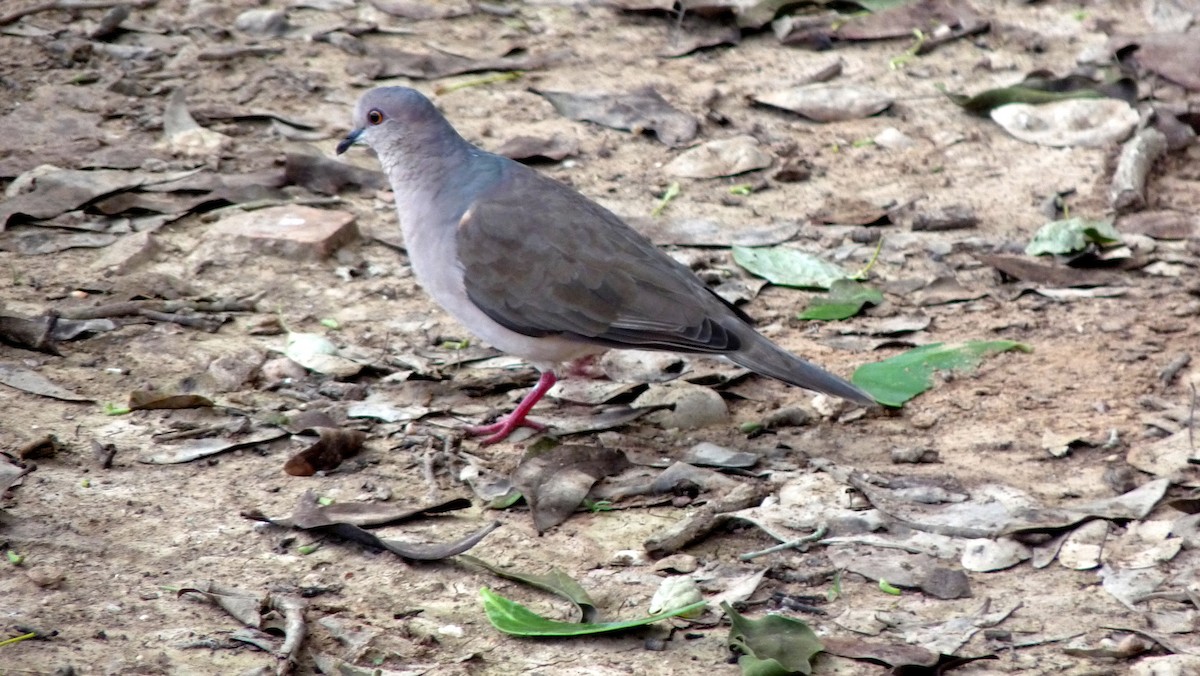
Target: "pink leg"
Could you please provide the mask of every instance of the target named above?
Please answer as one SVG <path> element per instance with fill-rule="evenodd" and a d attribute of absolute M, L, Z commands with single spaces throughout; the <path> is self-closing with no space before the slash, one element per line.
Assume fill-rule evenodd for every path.
<path fill-rule="evenodd" d="M 464 428 L 467 434 L 474 436 L 481 435 L 489 435 L 481 443 L 487 446 L 504 440 L 518 427 L 525 426 L 540 430 L 545 429 L 543 425 L 526 420 L 526 415 L 557 381 L 555 374 L 551 371 L 545 371 L 541 375 L 535 387 L 526 394 L 514 410 L 494 423 L 486 425 L 468 426 Z"/>

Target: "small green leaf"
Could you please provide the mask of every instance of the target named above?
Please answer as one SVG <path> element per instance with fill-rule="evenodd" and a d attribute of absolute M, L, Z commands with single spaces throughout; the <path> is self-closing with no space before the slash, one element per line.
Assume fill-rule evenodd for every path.
<path fill-rule="evenodd" d="M 564 637 L 589 635 L 619 631 L 642 626 L 691 612 L 704 607 L 704 601 L 634 620 L 591 624 L 554 621 L 543 617 L 485 587 L 480 590 L 485 611 L 490 622 L 500 631 L 514 636 L 535 637 Z"/>
<path fill-rule="evenodd" d="M 9 563 L 16 566 L 22 565 L 25 559 L 24 556 L 13 550 L 6 550 L 6 557 Z"/>
<path fill-rule="evenodd" d="M 1121 238 L 1110 220 L 1096 220 L 1076 217 L 1046 223 L 1036 233 L 1025 250 L 1026 254 L 1031 256 L 1047 254 L 1068 254 L 1085 250 L 1092 243 L 1104 245 L 1120 242 Z"/>
<path fill-rule="evenodd" d="M 886 406 L 899 407 L 909 400 L 933 386 L 933 373 L 937 370 L 969 370 L 975 368 L 986 355 L 1013 350 L 1032 352 L 1031 348 L 1018 342 L 1001 340 L 997 341 L 971 341 L 956 345 L 937 343 L 916 348 L 882 361 L 860 366 L 852 376 L 852 382 L 869 393 L 881 404 Z"/>
<path fill-rule="evenodd" d="M 337 330 L 341 328 L 340 324 L 337 319 L 331 318 L 324 318 L 320 320 L 320 324 L 328 328 L 333 330 Z"/>
<path fill-rule="evenodd" d="M 319 543 L 313 543 L 306 545 L 302 545 L 297 548 L 298 553 L 302 555 L 308 555 L 314 553 L 321 548 Z"/>
<path fill-rule="evenodd" d="M 753 193 L 753 184 L 748 183 L 734 185 L 729 188 L 729 193 L 738 196 L 747 196 Z"/>
<path fill-rule="evenodd" d="M 317 503 L 322 506 L 328 506 L 334 504 L 335 500 L 333 498 L 327 497 L 322 496 L 317 498 Z"/>
<path fill-rule="evenodd" d="M 753 421 L 750 421 L 739 424 L 739 431 L 745 434 L 754 434 L 763 430 L 764 426 L 763 422 Z"/>
<path fill-rule="evenodd" d="M 766 279 L 776 285 L 804 288 L 814 288 L 827 289 L 837 280 L 851 278 L 849 274 L 836 265 L 809 253 L 785 246 L 755 248 L 740 246 L 733 246 L 732 251 L 735 262 L 753 274 Z"/>
<path fill-rule="evenodd" d="M 672 182 L 667 188 L 657 204 L 651 211 L 651 216 L 656 217 L 660 216 L 672 200 L 676 198 L 681 192 L 680 184 L 677 182 Z"/>
<path fill-rule="evenodd" d="M 131 412 L 130 408 L 111 403 L 105 403 L 103 406 L 103 411 L 105 415 L 114 416 L 129 414 Z"/>
<path fill-rule="evenodd" d="M 840 597 L 842 593 L 842 570 L 838 569 L 835 573 L 831 588 L 826 595 L 827 601 L 831 603 Z"/>
<path fill-rule="evenodd" d="M 898 596 L 902 593 L 900 589 L 892 585 L 885 580 L 881 578 L 878 582 L 879 589 L 883 592 L 890 595 Z"/>
<path fill-rule="evenodd" d="M 835 281 L 831 286 L 827 296 L 814 298 L 806 309 L 797 315 L 798 320 L 839 320 L 854 316 L 867 304 L 877 305 L 883 301 L 883 295 L 880 291 L 848 279 Z"/>
<path fill-rule="evenodd" d="M 1020 84 L 985 91 L 973 96 L 951 93 L 939 85 L 939 89 L 954 103 L 972 114 L 987 115 L 995 108 L 1012 103 L 1040 104 L 1070 99 L 1085 98 L 1114 98 L 1132 103 L 1136 98 L 1136 83 L 1130 78 L 1123 78 L 1110 82 L 1099 82 L 1083 75 L 1072 75 L 1058 79 L 1043 71 L 1037 71 L 1029 75 Z"/>
<path fill-rule="evenodd" d="M 740 615 L 727 603 L 722 603 L 721 607 L 729 618 L 732 625 L 727 643 L 731 649 L 742 654 L 738 661 L 744 676 L 786 676 L 790 674 L 810 674 L 812 670 L 811 659 L 824 648 L 814 632 L 802 621 L 776 614 L 769 614 L 758 620 L 753 620 Z"/>
<path fill-rule="evenodd" d="M 501 510 L 506 509 L 514 505 L 523 498 L 523 494 L 514 488 L 510 488 L 510 490 L 503 495 L 491 500 L 488 505 L 488 509 Z"/>
<path fill-rule="evenodd" d="M 556 568 L 543 575 L 524 573 L 505 570 L 476 557 L 460 553 L 459 558 L 468 563 L 485 569 L 502 578 L 513 580 L 552 593 L 568 600 L 576 607 L 583 622 L 593 623 L 599 620 L 599 611 L 585 589 L 566 573 Z"/>

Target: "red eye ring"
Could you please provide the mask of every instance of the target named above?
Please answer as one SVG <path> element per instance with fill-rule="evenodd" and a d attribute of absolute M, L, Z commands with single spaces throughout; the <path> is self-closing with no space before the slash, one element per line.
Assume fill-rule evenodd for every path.
<path fill-rule="evenodd" d="M 383 113 L 377 109 L 373 109 L 367 113 L 366 118 L 367 122 L 373 126 L 381 124 L 385 120 Z"/>

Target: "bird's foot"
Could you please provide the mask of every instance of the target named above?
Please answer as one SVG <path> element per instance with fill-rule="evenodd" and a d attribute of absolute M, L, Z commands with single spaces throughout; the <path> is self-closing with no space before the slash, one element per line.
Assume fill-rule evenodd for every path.
<path fill-rule="evenodd" d="M 521 400 L 516 409 L 496 422 L 486 425 L 468 426 L 463 429 L 467 434 L 475 436 L 482 435 L 490 435 L 481 441 L 481 445 L 490 445 L 504 440 L 516 429 L 523 426 L 532 428 L 536 430 L 544 430 L 545 426 L 526 419 L 527 415 L 534 406 L 556 382 L 555 374 L 549 370 L 543 372 L 534 388 Z"/>
<path fill-rule="evenodd" d="M 484 425 L 472 425 L 464 427 L 466 434 L 473 436 L 490 435 L 479 442 L 483 445 L 491 445 L 504 440 L 520 427 L 528 427 L 538 431 L 544 430 L 547 426 L 527 419 L 522 415 L 518 418 L 516 410 L 493 423 Z"/>

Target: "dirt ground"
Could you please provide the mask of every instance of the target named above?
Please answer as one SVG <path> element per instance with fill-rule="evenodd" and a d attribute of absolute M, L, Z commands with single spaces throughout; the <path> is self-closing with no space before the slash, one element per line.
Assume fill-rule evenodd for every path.
<path fill-rule="evenodd" d="M 885 303 L 843 323 L 804 322 L 793 318 L 813 293 L 769 285 L 743 307 L 772 339 L 842 375 L 920 343 L 1010 339 L 1033 349 L 992 356 L 971 374 L 948 376 L 897 412 L 832 413 L 808 393 L 753 376 L 721 388 L 732 417 L 724 423 L 681 432 L 644 420 L 567 441 L 674 459 L 701 440 L 762 456 L 749 481 L 772 488 L 817 472 L 812 457 L 861 473 L 952 483 L 967 494 L 986 484 L 1009 485 L 1049 508 L 1109 498 L 1154 478 L 1127 465 L 1126 454 L 1163 436 L 1162 416 L 1193 401 L 1194 364 L 1165 382 L 1160 373 L 1200 338 L 1197 238 L 1157 242 L 1151 254 L 1167 267 L 1108 268 L 1122 292 L 1068 297 L 1021 293 L 976 254 L 1021 254 L 1055 194 L 1066 194 L 1072 215 L 1111 215 L 1108 188 L 1119 146 L 1052 148 L 1020 143 L 986 118 L 968 116 L 936 89 L 969 93 L 1013 83 L 1037 68 L 1065 74 L 1118 33 L 1152 32 L 1143 3 L 976 3 L 991 29 L 888 66 L 912 41 L 839 42 L 828 52 L 783 46 L 770 30 L 746 31 L 740 43 L 667 59 L 659 54 L 679 37 L 674 17 L 566 2 L 499 3 L 454 16 L 416 21 L 387 15 L 364 2 L 161 2 L 134 3 L 121 33 L 92 39 L 105 9 L 38 12 L 0 27 L 0 186 L 41 164 L 210 175 L 280 174 L 287 154 L 332 157 L 358 95 L 373 85 L 403 83 L 428 93 L 465 137 L 490 150 L 519 135 L 574 139 L 576 154 L 538 167 L 622 215 L 647 220 L 670 182 L 681 186 L 659 219 L 706 218 L 732 230 L 798 222 L 794 243 L 857 270 L 884 240 L 868 282 L 887 292 Z M 421 562 L 245 519 L 247 509 L 285 516 L 307 490 L 334 501 L 382 500 L 401 505 L 473 494 L 460 477 L 468 461 L 502 475 L 517 466 L 528 439 L 482 447 L 457 427 L 511 407 L 536 375 L 530 368 L 425 367 L 457 356 L 446 342 L 470 338 L 414 284 L 386 189 L 345 187 L 334 200 L 292 184 L 269 195 L 353 214 L 360 236 L 328 258 L 279 255 L 217 232 L 228 211 L 189 214 L 144 236 L 123 232 L 110 247 L 66 249 L 40 255 L 0 246 L 0 310 L 16 316 L 148 297 L 254 298 L 255 310 L 231 313 L 216 332 L 149 318 L 58 345 L 61 357 L 0 344 L 0 362 L 38 373 L 92 401 L 68 402 L 0 386 L 0 449 L 11 453 L 48 433 L 61 442 L 0 503 L 0 544 L 24 560 L 0 564 L 0 640 L 36 631 L 46 638 L 0 645 L 0 673 L 245 673 L 275 661 L 231 636 L 241 625 L 223 610 L 174 591 L 209 581 L 262 594 L 304 596 L 308 630 L 297 673 L 316 673 L 318 653 L 401 674 L 737 674 L 722 625 L 677 621 L 627 633 L 576 639 L 523 639 L 496 632 L 483 613 L 478 590 L 485 585 L 550 617 L 567 618 L 562 601 L 453 561 Z M 822 637 L 852 634 L 839 620 L 865 613 L 888 618 L 870 639 L 899 646 L 917 642 L 910 630 L 1018 606 L 994 622 L 979 621 L 954 654 L 999 656 L 957 668 L 958 674 L 1200 673 L 1193 662 L 1149 670 L 1172 653 L 1200 655 L 1190 638 L 1196 609 L 1180 599 L 1124 604 L 1102 588 L 1100 570 L 1023 562 L 996 572 L 967 572 L 972 595 L 944 601 L 912 588 L 891 596 L 868 576 L 847 571 L 830 603 L 836 545 L 794 549 L 742 563 L 737 556 L 777 544 L 759 528 L 729 523 L 682 550 L 695 558 L 706 594 L 747 573 L 766 568 L 766 577 L 741 608 L 752 617 L 774 609 L 805 619 Z M 645 559 L 619 566 L 622 555 L 706 504 L 704 496 L 643 507 L 579 513 L 539 536 L 526 508 L 472 508 L 385 529 L 397 539 L 443 542 L 500 521 L 470 554 L 517 571 L 564 570 L 587 588 L 607 618 L 639 617 L 665 575 Z M 567 119 L 533 91 L 626 91 L 646 85 L 701 122 L 697 143 L 749 133 L 776 157 L 772 168 L 733 178 L 673 179 L 662 168 L 682 152 L 653 137 Z M 266 423 L 314 410 L 369 434 L 363 453 L 323 476 L 291 477 L 280 468 L 303 443 L 285 438 L 178 465 L 139 462 L 165 446 L 158 435 L 245 419 Z M 895 99 L 879 116 L 822 124 L 750 103 L 749 97 L 783 89 L 840 59 L 839 83 L 870 86 Z M 481 74 L 373 79 L 355 45 L 492 58 L 516 47 L 556 58 L 514 80 L 473 83 Z M 370 352 L 373 368 L 346 378 L 259 368 L 284 348 L 279 326 Z M 1195 146 L 1170 152 L 1151 172 L 1147 207 L 1198 214 L 1200 182 Z M 194 119 L 225 137 L 217 147 L 189 155 L 163 141 L 169 93 L 181 89 Z M 179 391 L 190 384 L 219 407 L 105 414 L 135 390 Z M 441 411 L 410 423 L 347 419 L 347 407 L 362 399 Z M 715 276 L 749 280 L 724 247 L 667 247 Z M 1150 567 L 1166 589 L 1194 582 L 1196 550 L 1184 549 Z M 234 27 L 239 14 L 259 8 L 287 9 L 288 32 L 274 37 Z M 913 231 L 911 219 L 951 207 L 971 211 L 977 226 L 939 232 Z M 813 414 L 808 423 L 748 436 L 741 427 L 792 406 Z M 815 674 L 886 674 L 885 666 L 822 654 Z M 867 210 L 891 211 L 883 225 L 822 225 L 820 216 Z M 925 329 L 892 337 L 870 336 L 870 328 L 887 318 L 929 318 Z M 936 463 L 892 464 L 897 447 L 936 450 Z M 548 399 L 538 412 L 587 418 L 593 407 Z M 801 159 L 812 173 L 804 181 L 777 180 L 780 166 Z M 906 148 L 864 143 L 890 127 L 909 137 Z M 1183 614 L 1185 628 L 1172 634 L 1150 617 L 1166 609 Z M 245 367 L 233 386 L 213 385 L 213 363 L 222 359 L 227 371 Z M 84 232 L 13 221 L 6 234 Z M 788 610 L 786 600 L 812 595 L 822 614 Z M 93 444 L 116 446 L 111 469 L 97 466 Z M 1146 519 L 1169 522 L 1189 510 L 1163 505 Z M 354 148 L 343 161 L 375 170 L 370 153 Z M 1185 92 L 1149 77 L 1141 89 Z M 731 195 L 730 186 L 758 182 L 751 195 Z M 938 277 L 958 282 L 949 292 L 928 287 Z M 271 115 L 309 124 L 282 130 Z M 1110 539 L 1131 527 L 1127 518 L 1112 523 Z M 1120 629 L 1158 632 L 1159 642 Z M 844 487 L 829 499 L 855 503 Z M 34 4 L 10 0 L 0 13 Z"/>

